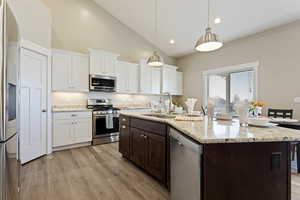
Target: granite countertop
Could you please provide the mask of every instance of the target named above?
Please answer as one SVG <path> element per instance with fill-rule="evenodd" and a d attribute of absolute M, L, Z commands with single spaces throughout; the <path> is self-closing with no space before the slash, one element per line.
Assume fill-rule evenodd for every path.
<path fill-rule="evenodd" d="M 124 113 L 123 115 L 166 123 L 178 130 L 184 134 L 192 138 L 200 143 L 239 143 L 262 142 L 268 142 L 291 141 L 300 141 L 300 130 L 289 129 L 275 126 L 276 127 L 264 128 L 254 127 L 248 126 L 244 127 L 240 126 L 238 119 L 233 119 L 233 121 L 210 120 L 206 117 L 204 117 L 203 121 L 177 121 L 174 119 L 163 119 L 155 117 L 149 116 L 144 116 L 148 113 Z"/>
<path fill-rule="evenodd" d="M 119 108 L 121 110 L 131 110 L 146 109 L 152 109 L 148 106 L 144 105 L 116 105 L 113 107 Z"/>
<path fill-rule="evenodd" d="M 52 108 L 52 112 L 84 112 L 91 111 L 93 110 L 89 109 L 85 106 L 78 105 L 78 106 L 76 105 L 74 106 L 56 106 Z"/>

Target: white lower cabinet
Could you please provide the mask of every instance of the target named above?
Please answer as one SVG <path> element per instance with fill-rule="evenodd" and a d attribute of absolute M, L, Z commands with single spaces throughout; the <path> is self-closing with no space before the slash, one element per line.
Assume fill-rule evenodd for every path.
<path fill-rule="evenodd" d="M 61 147 L 83 143 L 92 141 L 92 115 L 90 111 L 86 112 L 62 112 L 54 113 L 53 128 L 53 146 L 54 148 Z"/>

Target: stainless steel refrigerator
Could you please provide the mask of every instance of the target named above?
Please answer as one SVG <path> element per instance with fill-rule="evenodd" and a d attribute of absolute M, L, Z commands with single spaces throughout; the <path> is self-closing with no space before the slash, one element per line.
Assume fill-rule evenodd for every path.
<path fill-rule="evenodd" d="M 17 104 L 18 96 L 18 88 L 19 54 L 18 41 L 19 38 L 17 22 L 6 0 L 0 0 L 1 4 L 0 13 L 0 45 L 1 43 L 0 52 L 0 200 L 19 200 L 20 166 L 18 159 L 18 138 L 19 140 L 18 131 L 18 102 Z"/>

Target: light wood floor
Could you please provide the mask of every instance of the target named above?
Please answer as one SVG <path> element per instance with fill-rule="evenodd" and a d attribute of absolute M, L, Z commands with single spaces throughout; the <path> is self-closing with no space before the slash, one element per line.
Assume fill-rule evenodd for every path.
<path fill-rule="evenodd" d="M 36 160 L 22 167 L 21 186 L 21 200 L 165 200 L 169 199 L 168 191 L 163 187 L 150 177 L 129 162 L 122 158 L 118 151 L 118 142 L 113 144 L 101 145 L 81 148 L 58 152 L 52 154 Z M 292 174 L 292 200 L 300 200 L 300 175 Z"/>
<path fill-rule="evenodd" d="M 121 157 L 118 151 L 118 143 L 102 145 L 81 148 L 53 153 L 53 154 L 36 160 L 22 167 L 21 186 L 21 200 L 151 200 L 163 200 L 168 199 L 168 192 L 159 184 L 132 164 Z"/>

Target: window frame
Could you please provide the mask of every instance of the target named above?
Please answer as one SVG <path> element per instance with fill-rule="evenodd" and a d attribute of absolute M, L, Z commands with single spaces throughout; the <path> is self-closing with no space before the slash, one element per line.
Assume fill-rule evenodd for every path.
<path fill-rule="evenodd" d="M 204 106 L 207 106 L 208 100 L 209 90 L 208 92 L 209 86 L 209 78 L 207 78 L 211 75 L 217 75 L 219 74 L 226 75 L 226 88 L 227 92 L 226 93 L 226 109 L 228 112 L 229 108 L 230 101 L 227 101 L 228 99 L 230 100 L 230 78 L 229 78 L 231 73 L 242 72 L 249 71 L 253 71 L 254 73 L 254 86 L 253 90 L 254 96 L 254 100 L 257 100 L 258 96 L 258 72 L 259 62 L 257 61 L 258 62 L 254 62 L 237 65 L 232 66 L 222 67 L 216 69 L 208 70 L 202 72 L 203 88 L 203 97 L 202 101 Z"/>

